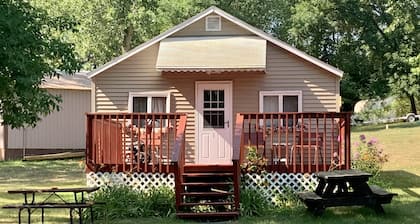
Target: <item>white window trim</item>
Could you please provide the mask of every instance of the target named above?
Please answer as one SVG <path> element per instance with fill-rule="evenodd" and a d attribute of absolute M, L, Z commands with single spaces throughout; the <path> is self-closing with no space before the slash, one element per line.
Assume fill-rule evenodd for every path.
<path fill-rule="evenodd" d="M 205 30 L 208 31 L 221 31 L 222 27 L 220 26 L 222 26 L 221 21 L 221 17 L 216 15 L 211 15 L 213 16 L 207 16 L 205 20 Z M 219 29 L 210 29 L 208 26 L 208 19 L 211 18 L 218 18 L 219 20 Z"/>
<path fill-rule="evenodd" d="M 151 113 L 152 103 L 152 97 L 166 97 L 166 107 L 165 112 L 168 113 L 170 112 L 170 91 L 151 91 L 147 92 L 129 92 L 128 109 L 129 112 L 133 112 L 133 98 L 136 97 L 147 97 L 147 113 Z"/>
<path fill-rule="evenodd" d="M 259 94 L 259 110 L 262 114 L 264 106 L 263 103 L 264 102 L 263 99 L 264 96 L 278 96 L 279 102 L 279 111 L 280 113 L 283 112 L 283 96 L 298 96 L 298 112 L 302 112 L 302 91 L 298 90 L 293 90 L 295 91 L 260 91 Z"/>

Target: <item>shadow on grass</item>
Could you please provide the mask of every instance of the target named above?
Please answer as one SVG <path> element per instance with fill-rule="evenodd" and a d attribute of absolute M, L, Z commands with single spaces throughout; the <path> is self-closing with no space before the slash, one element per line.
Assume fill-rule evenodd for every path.
<path fill-rule="evenodd" d="M 356 126 L 352 127 L 351 131 L 357 132 L 368 131 L 374 131 L 383 130 L 386 128 L 386 124 L 372 124 L 374 125 L 370 125 Z M 399 128 L 411 128 L 420 127 L 420 122 L 408 123 L 405 122 L 401 123 L 396 123 L 388 124 L 388 128 L 390 129 Z"/>
<path fill-rule="evenodd" d="M 315 216 L 313 215 L 305 209 L 300 209 L 293 212 L 274 212 L 272 215 L 260 217 L 244 217 L 239 220 L 239 223 L 251 223 L 255 224 L 276 223 L 323 223 L 332 224 L 338 223 L 343 224 L 358 223 L 362 224 L 371 223 L 379 223 L 383 224 L 394 223 L 417 223 L 420 219 L 420 215 L 418 211 L 420 205 L 419 201 L 407 201 L 396 198 L 389 204 L 383 205 L 386 214 L 378 214 L 372 209 L 366 207 L 360 206 L 331 207 L 326 209 L 322 216 Z"/>
<path fill-rule="evenodd" d="M 417 175 L 403 170 L 392 170 L 388 171 L 383 171 L 381 174 L 382 178 L 387 182 L 390 183 L 393 188 L 398 188 L 400 189 L 409 195 L 416 198 L 420 199 L 420 195 L 413 191 L 409 189 L 412 188 L 420 188 L 420 176 Z"/>

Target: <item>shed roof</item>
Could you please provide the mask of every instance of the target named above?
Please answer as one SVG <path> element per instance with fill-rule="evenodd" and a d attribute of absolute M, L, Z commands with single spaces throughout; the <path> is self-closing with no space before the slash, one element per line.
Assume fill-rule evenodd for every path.
<path fill-rule="evenodd" d="M 213 6 L 194 16 L 180 24 L 172 28 L 148 41 L 136 47 L 122 55 L 114 59 L 92 71 L 88 74 L 89 78 L 92 78 L 98 74 L 108 69 L 134 55 L 166 38 L 190 25 L 199 20 L 213 13 L 218 15 L 262 38 L 285 50 L 290 53 L 307 61 L 322 69 L 331 73 L 341 78 L 343 74 L 343 71 L 320 60 L 314 57 L 309 55 L 302 51 L 286 43 L 255 27 L 254 27 L 247 23 L 216 7 Z"/>
<path fill-rule="evenodd" d="M 52 89 L 61 89 L 82 90 L 90 90 L 91 88 L 90 80 L 87 75 L 89 73 L 86 71 L 82 71 L 76 73 L 72 75 L 60 72 L 59 71 L 59 76 L 50 77 L 46 77 L 42 84 L 41 83 L 41 88 Z"/>

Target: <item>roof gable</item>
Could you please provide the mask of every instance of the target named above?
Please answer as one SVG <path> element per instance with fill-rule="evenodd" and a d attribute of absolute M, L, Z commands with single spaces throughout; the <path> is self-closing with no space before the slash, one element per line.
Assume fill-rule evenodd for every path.
<path fill-rule="evenodd" d="M 130 57 L 140 52 L 150 46 L 180 31 L 194 23 L 206 17 L 207 15 L 214 14 L 220 15 L 223 18 L 256 35 L 293 54 L 323 69 L 341 78 L 344 72 L 337 68 L 326 63 L 314 57 L 309 55 L 302 51 L 282 41 L 275 38 L 259 29 L 256 28 L 239 19 L 220 9 L 214 6 L 209 8 L 161 34 L 127 52 L 92 71 L 88 74 L 89 78 L 93 78 L 100 73 L 108 69 Z"/>
<path fill-rule="evenodd" d="M 210 14 L 200 19 L 171 35 L 171 37 L 181 37 L 202 36 L 256 36 L 255 34 L 241 27 L 219 15 L 215 13 L 210 13 Z M 206 31 L 206 18 L 210 16 L 217 16 L 221 18 L 221 31 Z"/>

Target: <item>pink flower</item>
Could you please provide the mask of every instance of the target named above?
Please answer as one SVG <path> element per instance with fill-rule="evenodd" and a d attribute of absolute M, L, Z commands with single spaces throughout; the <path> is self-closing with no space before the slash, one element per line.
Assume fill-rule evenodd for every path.
<path fill-rule="evenodd" d="M 366 138 L 367 137 L 363 134 L 359 136 L 359 139 L 363 142 L 365 142 Z"/>
<path fill-rule="evenodd" d="M 354 155 L 354 159 L 357 160 L 361 157 L 360 156 L 359 152 L 355 152 Z"/>
<path fill-rule="evenodd" d="M 368 143 L 369 144 L 371 144 L 372 145 L 377 143 L 378 142 L 376 138 L 375 139 L 374 137 L 370 139 Z"/>

